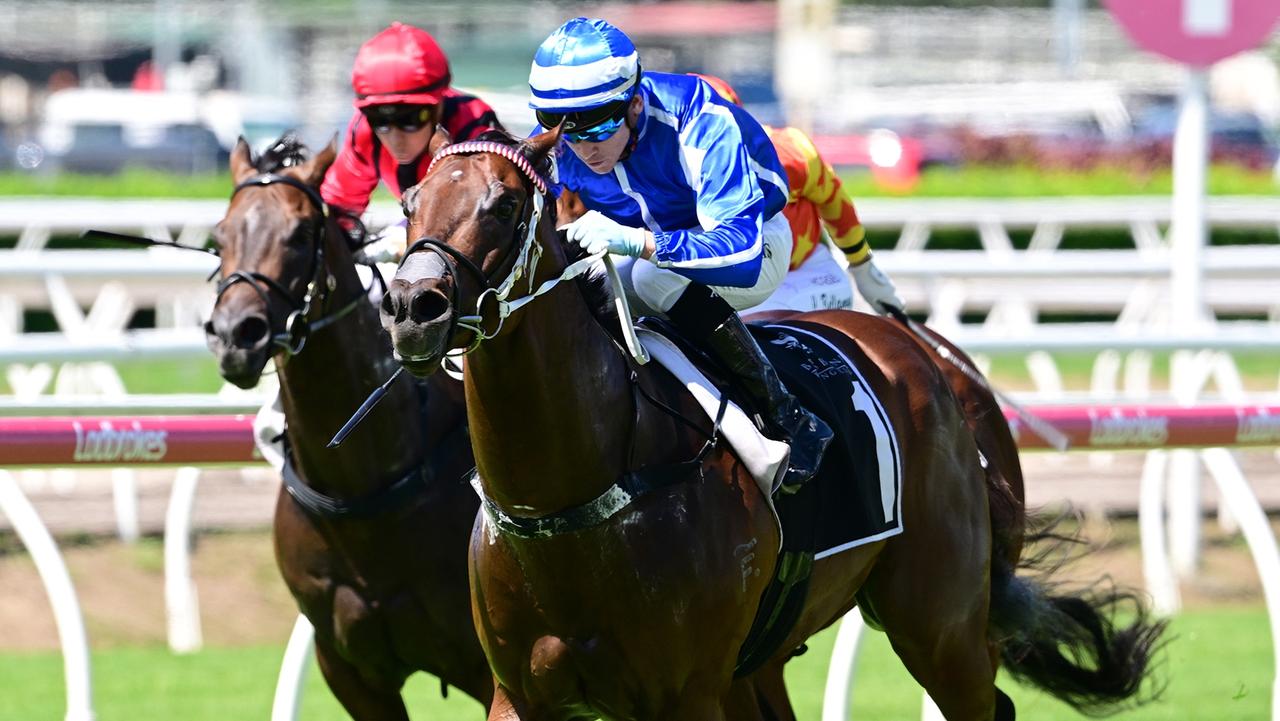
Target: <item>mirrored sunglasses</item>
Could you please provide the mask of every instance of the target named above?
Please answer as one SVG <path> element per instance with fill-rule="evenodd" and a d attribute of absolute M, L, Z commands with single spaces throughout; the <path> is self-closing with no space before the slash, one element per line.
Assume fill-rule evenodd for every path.
<path fill-rule="evenodd" d="M 623 126 L 629 101 L 623 100 L 598 108 L 576 113 L 563 114 L 540 111 L 536 113 L 539 123 L 546 128 L 561 127 L 564 138 L 573 143 L 590 142 L 602 142 L 613 136 Z"/>
<path fill-rule="evenodd" d="M 621 127 L 624 123 L 625 117 L 610 119 L 584 130 L 576 130 L 563 133 L 565 137 L 570 143 L 597 143 L 605 141 L 612 137 Z"/>
<path fill-rule="evenodd" d="M 429 106 L 371 106 L 365 110 L 366 117 L 376 133 L 381 134 L 387 134 L 394 128 L 410 133 L 415 132 L 426 126 L 431 121 L 431 112 Z"/>

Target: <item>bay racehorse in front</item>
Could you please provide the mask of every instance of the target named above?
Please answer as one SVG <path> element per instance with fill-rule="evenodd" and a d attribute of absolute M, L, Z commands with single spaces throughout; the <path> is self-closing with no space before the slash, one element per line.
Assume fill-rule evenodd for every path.
<path fill-rule="evenodd" d="M 236 185 L 230 205 L 214 232 L 222 259 L 217 299 L 205 332 L 225 379 L 241 387 L 255 386 L 268 360 L 275 359 L 286 422 L 284 484 L 277 499 L 273 529 L 277 561 L 286 584 L 315 630 L 316 655 L 325 679 L 339 701 L 356 721 L 408 719 L 399 689 L 411 673 L 424 670 L 488 706 L 492 696 L 492 678 L 471 622 L 466 560 L 468 538 L 478 501 L 464 479 L 472 465 L 460 383 L 441 375 L 423 382 L 401 374 L 378 406 L 339 448 L 326 449 L 326 443 L 365 397 L 396 370 L 390 347 L 357 271 L 352 250 L 316 190 L 336 151 L 332 144 L 313 157 L 288 136 L 256 160 L 242 139 L 231 154 L 230 169 Z"/>
<path fill-rule="evenodd" d="M 774 344 L 843 357 L 846 367 L 814 361 L 824 377 L 859 378 L 891 439 L 899 483 L 883 510 L 898 529 L 819 557 L 787 551 L 787 540 L 811 531 L 801 524 L 781 538 L 777 518 L 791 502 L 763 491 L 684 384 L 656 364 L 635 364 L 605 312 L 609 295 L 596 277 L 574 277 L 591 260 L 558 235 L 549 177 L 557 130 L 522 141 L 496 136 L 441 149 L 417 191 L 405 197 L 413 242 L 382 303 L 382 319 L 402 364 L 418 376 L 434 373 L 447 353 L 467 353 L 464 384 L 482 508 L 469 545 L 473 615 L 497 685 L 489 719 L 505 721 L 765 721 L 795 719 L 783 684 L 782 667 L 812 635 L 855 607 L 887 635 L 897 655 L 950 721 L 1011 721 L 1014 704 L 994 685 L 998 666 L 1087 712 L 1110 711 L 1140 696 L 1163 628 L 1139 610 L 1124 626 L 1111 619 L 1124 593 L 1070 592 L 1016 572 L 1026 526 L 1017 461 L 1007 427 L 989 394 L 951 385 L 926 346 L 890 321 L 845 310 L 794 315 L 762 329 Z M 801 490 L 853 484 L 835 447 L 857 430 L 834 415 L 826 419 L 840 430 L 819 474 Z M 803 603 L 790 610 L 774 589 L 804 577 Z M 761 652 L 759 629 L 773 639 Z"/>

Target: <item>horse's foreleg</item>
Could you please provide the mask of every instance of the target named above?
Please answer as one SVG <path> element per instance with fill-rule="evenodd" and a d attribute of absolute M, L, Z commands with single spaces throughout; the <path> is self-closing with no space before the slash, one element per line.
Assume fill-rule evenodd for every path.
<path fill-rule="evenodd" d="M 747 678 L 735 680 L 725 700 L 724 707 L 726 718 L 736 721 L 797 721 L 785 685 L 783 674 L 784 661 L 774 660 Z"/>
<path fill-rule="evenodd" d="M 502 686 L 495 677 L 495 692 L 493 701 L 486 721 L 569 721 L 570 717 L 543 708 L 541 709 Z"/>
<path fill-rule="evenodd" d="M 355 667 L 343 658 L 329 645 L 317 639 L 315 652 L 322 674 L 334 695 L 355 721 L 408 721 L 409 717 L 400 693 L 402 682 L 388 682 L 384 684 L 376 684 L 363 677 Z"/>

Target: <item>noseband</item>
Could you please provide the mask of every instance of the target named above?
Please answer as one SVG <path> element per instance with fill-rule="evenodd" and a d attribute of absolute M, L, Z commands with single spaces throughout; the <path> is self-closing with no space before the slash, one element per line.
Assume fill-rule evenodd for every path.
<path fill-rule="evenodd" d="M 436 254 L 446 266 L 450 275 L 456 278 L 459 265 L 484 289 L 476 301 L 476 309 L 474 315 L 458 316 L 459 286 L 454 282 L 451 297 L 452 312 L 446 347 L 452 347 L 452 337 L 458 326 L 473 332 L 474 340 L 458 354 L 466 355 L 479 347 L 480 343 L 496 336 L 511 313 L 549 290 L 561 281 L 570 279 L 585 272 L 603 253 L 581 259 L 567 267 L 559 277 L 548 280 L 535 290 L 533 284 L 535 272 L 543 251 L 536 239 L 537 230 L 550 192 L 548 182 L 516 148 L 492 141 L 470 141 L 447 146 L 436 153 L 424 177 L 428 176 L 442 159 L 449 156 L 489 153 L 498 155 L 513 163 L 532 186 L 532 209 L 514 230 L 511 244 L 492 275 L 487 273 L 473 261 L 441 240 L 429 237 L 419 238 L 409 245 L 400 265 L 413 253 L 422 251 Z M 487 296 L 492 296 L 498 304 L 498 325 L 492 332 L 486 331 L 484 325 L 483 305 Z M 518 281 L 527 277 L 529 294 L 509 302 L 508 297 Z M 506 277 L 495 285 L 494 278 L 514 255 L 514 260 Z M 398 358 L 402 360 L 424 360 L 420 358 Z"/>
<path fill-rule="evenodd" d="M 252 177 L 235 186 L 231 198 L 245 188 L 284 184 L 302 191 L 319 214 L 320 222 L 311 235 L 312 259 L 307 275 L 310 279 L 301 303 L 277 280 L 259 272 L 239 269 L 220 279 L 216 287 L 215 304 L 229 288 L 238 283 L 247 283 L 263 300 L 270 321 L 274 321 L 269 295 L 274 290 L 291 308 L 283 325 L 283 332 L 272 334 L 271 342 L 282 349 L 288 357 L 301 353 L 311 333 L 322 329 L 348 315 L 362 299 L 360 294 L 335 312 L 313 322 L 308 319 L 314 301 L 318 294 L 322 306 L 327 305 L 328 295 L 336 286 L 336 280 L 328 271 L 324 260 L 326 204 L 315 188 L 290 176 L 273 173 L 264 173 Z"/>

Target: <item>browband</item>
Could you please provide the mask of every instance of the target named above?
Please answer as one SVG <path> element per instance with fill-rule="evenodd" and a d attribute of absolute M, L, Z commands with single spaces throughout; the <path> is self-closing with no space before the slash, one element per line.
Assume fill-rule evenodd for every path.
<path fill-rule="evenodd" d="M 532 182 L 539 193 L 544 195 L 548 193 L 548 182 L 516 148 L 500 143 L 492 141 L 467 141 L 447 146 L 436 153 L 427 169 L 428 174 L 441 159 L 453 155 L 479 153 L 491 153 L 499 155 L 511 161 Z"/>

